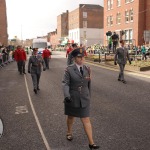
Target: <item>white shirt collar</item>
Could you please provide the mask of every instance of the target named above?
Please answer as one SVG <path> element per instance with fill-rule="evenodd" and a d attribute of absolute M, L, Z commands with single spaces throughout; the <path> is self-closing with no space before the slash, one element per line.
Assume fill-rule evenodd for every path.
<path fill-rule="evenodd" d="M 80 71 L 80 67 L 82 67 L 83 70 L 83 65 L 79 65 L 76 63 L 75 63 L 79 71 Z"/>

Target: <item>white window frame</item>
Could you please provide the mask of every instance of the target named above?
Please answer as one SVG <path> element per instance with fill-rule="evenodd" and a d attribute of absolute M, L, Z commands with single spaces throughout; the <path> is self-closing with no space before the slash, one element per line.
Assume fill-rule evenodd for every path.
<path fill-rule="evenodd" d="M 119 11 L 116 16 L 116 24 L 121 24 L 121 13 Z"/>
<path fill-rule="evenodd" d="M 130 15 L 128 10 L 126 10 L 125 13 L 125 21 L 127 24 L 130 20 Z"/>
<path fill-rule="evenodd" d="M 110 10 L 110 4 L 111 0 L 107 0 L 107 10 Z"/>
<path fill-rule="evenodd" d="M 113 26 L 113 16 L 111 14 L 110 19 L 110 26 Z"/>
<path fill-rule="evenodd" d="M 113 0 L 110 0 L 110 9 L 113 9 Z"/>
<path fill-rule="evenodd" d="M 117 0 L 117 7 L 120 7 L 121 5 L 121 0 Z"/>
<path fill-rule="evenodd" d="M 87 12 L 83 12 L 83 18 L 87 18 Z"/>
<path fill-rule="evenodd" d="M 125 32 L 125 38 L 126 44 L 132 44 L 133 42 L 132 43 L 133 37 L 133 29 L 128 29 L 124 30 Z"/>
<path fill-rule="evenodd" d="M 133 9 L 130 9 L 129 14 L 130 18 L 130 22 L 133 22 L 134 18 L 134 14 Z"/>

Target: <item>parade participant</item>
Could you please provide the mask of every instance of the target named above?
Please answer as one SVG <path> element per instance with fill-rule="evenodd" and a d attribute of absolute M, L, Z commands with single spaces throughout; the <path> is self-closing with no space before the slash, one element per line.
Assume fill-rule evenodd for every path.
<path fill-rule="evenodd" d="M 17 63 L 18 70 L 20 73 L 21 75 L 22 73 L 27 74 L 25 72 L 25 68 L 26 54 L 24 50 L 24 48 L 23 50 L 21 45 L 18 45 L 16 51 L 15 49 L 14 57 Z"/>
<path fill-rule="evenodd" d="M 46 46 L 44 51 L 43 49 L 43 54 L 42 55 L 47 69 L 49 69 L 49 60 L 51 57 L 51 52 L 50 51 Z"/>
<path fill-rule="evenodd" d="M 72 51 L 72 47 L 70 45 L 66 52 L 66 58 L 67 58 L 69 53 Z"/>
<path fill-rule="evenodd" d="M 109 55 L 111 50 L 112 44 L 112 37 L 110 37 L 109 40 L 108 48 L 109 50 Z"/>
<path fill-rule="evenodd" d="M 89 145 L 90 149 L 97 149 L 100 147 L 95 144 L 94 143 L 92 133 L 92 127 L 89 116 L 90 116 L 90 85 L 91 81 L 90 74 L 90 68 L 84 65 L 84 50 L 81 48 L 76 48 L 72 53 L 72 57 L 73 55 L 75 63 L 71 65 L 66 68 L 62 82 L 64 97 L 64 103 L 65 111 L 65 115 L 67 115 L 67 128 L 68 128 L 66 137 L 69 141 L 73 140 L 72 128 L 74 120 L 74 117 L 78 117 L 80 118 L 82 122 L 89 141 Z"/>
<path fill-rule="evenodd" d="M 77 44 L 72 44 L 72 51 L 69 52 L 67 61 L 67 65 L 69 65 L 73 64 L 73 58 L 72 54 L 73 50 L 77 48 Z"/>
<path fill-rule="evenodd" d="M 42 57 L 43 56 L 41 56 L 37 54 L 38 50 L 38 48 L 34 48 L 36 49 L 33 49 L 33 54 L 34 55 L 30 56 L 28 64 L 28 73 L 32 73 L 31 74 L 33 85 L 34 90 L 35 94 L 37 94 L 37 90 L 40 90 L 39 85 L 40 78 L 42 69 L 42 65 L 43 67 L 43 71 L 47 70 L 46 69 L 45 63 Z"/>
<path fill-rule="evenodd" d="M 84 52 L 84 56 L 87 57 L 86 47 L 81 44 L 80 43 L 80 48 L 83 48 Z"/>
<path fill-rule="evenodd" d="M 124 69 L 127 62 L 127 58 L 128 59 L 130 64 L 131 64 L 131 62 L 127 48 L 124 47 L 124 43 L 125 44 L 123 40 L 120 41 L 121 47 L 117 48 L 117 49 L 114 60 L 114 65 L 117 65 L 118 62 L 120 69 L 119 78 L 118 76 L 118 81 L 122 81 L 125 85 L 126 83 L 126 82 L 124 78 Z"/>
<path fill-rule="evenodd" d="M 146 49 L 144 43 L 141 48 L 142 58 L 143 61 L 144 59 L 147 60 L 146 53 Z"/>
<path fill-rule="evenodd" d="M 116 46 L 117 48 L 119 38 L 118 33 L 117 35 L 115 31 L 114 34 L 111 36 L 113 44 L 113 53 L 116 53 Z"/>

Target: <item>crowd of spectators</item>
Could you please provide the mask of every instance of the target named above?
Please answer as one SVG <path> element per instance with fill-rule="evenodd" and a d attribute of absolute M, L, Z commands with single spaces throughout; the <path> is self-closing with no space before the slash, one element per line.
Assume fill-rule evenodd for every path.
<path fill-rule="evenodd" d="M 6 66 L 8 64 L 14 61 L 14 52 L 11 48 L 10 50 L 10 47 L 2 46 L 0 46 L 0 66 L 1 68 Z"/>

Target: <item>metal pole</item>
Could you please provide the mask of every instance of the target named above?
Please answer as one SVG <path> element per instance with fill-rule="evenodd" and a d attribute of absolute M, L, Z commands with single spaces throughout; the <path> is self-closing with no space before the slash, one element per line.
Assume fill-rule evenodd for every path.
<path fill-rule="evenodd" d="M 99 64 L 101 62 L 100 57 L 100 49 L 99 52 Z"/>

